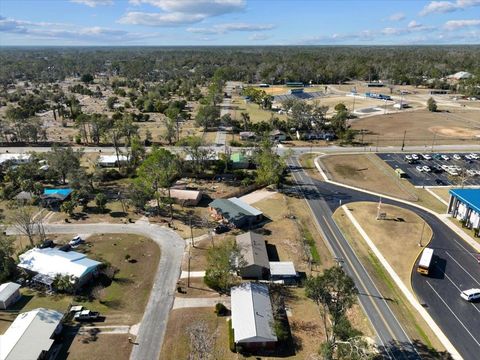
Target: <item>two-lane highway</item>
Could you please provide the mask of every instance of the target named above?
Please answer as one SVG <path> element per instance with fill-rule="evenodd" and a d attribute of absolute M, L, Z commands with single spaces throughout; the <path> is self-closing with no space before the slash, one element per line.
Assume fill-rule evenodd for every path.
<path fill-rule="evenodd" d="M 385 358 L 396 359 L 421 359 L 408 336 L 389 307 L 387 302 L 379 291 L 349 244 L 332 219 L 332 211 L 328 203 L 318 190 L 317 186 L 305 173 L 296 159 L 292 158 L 288 161 L 297 186 L 304 195 L 306 201 L 311 210 L 313 215 L 317 222 L 319 229 L 335 257 L 342 259 L 342 265 L 347 273 L 352 277 L 359 291 L 359 301 L 377 333 L 380 347 Z"/>

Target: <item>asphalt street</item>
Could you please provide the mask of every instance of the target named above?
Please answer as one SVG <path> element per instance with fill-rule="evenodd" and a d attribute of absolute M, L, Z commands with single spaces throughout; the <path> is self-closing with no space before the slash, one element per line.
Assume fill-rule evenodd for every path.
<path fill-rule="evenodd" d="M 359 291 L 359 301 L 377 333 L 379 346 L 383 356 L 390 359 L 421 359 L 408 336 L 389 307 L 387 302 L 379 291 L 349 244 L 332 219 L 332 209 L 331 205 L 332 195 L 324 196 L 321 191 L 311 178 L 305 173 L 296 159 L 290 158 L 289 163 L 293 169 L 292 173 L 313 214 L 334 257 L 340 260 L 343 268 L 353 279 Z"/>
<path fill-rule="evenodd" d="M 179 235 L 172 231 L 158 225 L 148 224 L 100 224 L 70 224 L 60 225 L 48 224 L 44 225 L 46 233 L 82 234 L 105 233 L 129 233 L 142 235 L 150 238 L 161 247 L 161 257 L 156 272 L 152 289 L 139 329 L 136 341 L 130 356 L 130 360 L 159 359 L 168 320 L 168 316 L 173 304 L 176 284 L 179 278 L 185 242 Z"/>
<path fill-rule="evenodd" d="M 429 247 L 434 248 L 433 273 L 430 277 L 423 276 L 414 271 L 412 275 L 412 286 L 419 300 L 465 360 L 478 360 L 480 352 L 480 303 L 468 303 L 459 297 L 460 291 L 474 287 L 480 287 L 480 265 L 476 260 L 476 252 L 438 218 L 430 213 L 416 207 L 392 200 L 383 198 L 381 203 L 395 205 L 412 211 L 424 219 L 433 231 L 433 237 Z M 378 202 L 379 198 L 373 195 L 309 178 L 302 170 L 303 178 L 299 181 L 309 184 L 314 183 L 317 191 L 311 194 L 312 201 L 319 197 L 324 201 L 329 210 L 328 215 L 335 211 L 341 204 L 347 204 L 351 202 L 364 201 Z M 322 211 L 327 219 L 324 209 L 315 209 L 316 217 L 322 217 Z"/>

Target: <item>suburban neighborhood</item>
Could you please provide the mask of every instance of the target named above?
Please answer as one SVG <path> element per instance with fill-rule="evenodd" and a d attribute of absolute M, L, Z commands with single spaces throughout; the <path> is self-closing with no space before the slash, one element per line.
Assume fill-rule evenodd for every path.
<path fill-rule="evenodd" d="M 79 0 L 52 2 L 2 2 L 0 21 L 0 360 L 178 360 L 288 359 L 323 360 L 426 359 L 476 360 L 480 358 L 480 94 L 479 1 L 472 1 L 362 2 L 309 1 L 305 2 L 251 0 L 151 1 Z"/>

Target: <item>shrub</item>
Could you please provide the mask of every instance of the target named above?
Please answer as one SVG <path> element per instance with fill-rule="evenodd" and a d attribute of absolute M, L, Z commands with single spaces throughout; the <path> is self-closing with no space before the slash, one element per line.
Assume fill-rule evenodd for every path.
<path fill-rule="evenodd" d="M 228 310 L 225 306 L 225 305 L 221 303 L 217 303 L 215 306 L 215 312 L 217 315 L 218 316 L 226 316 L 228 312 Z"/>
<path fill-rule="evenodd" d="M 229 347 L 231 351 L 235 353 L 237 352 L 236 347 L 236 345 L 234 339 L 234 330 L 232 327 L 232 319 L 228 320 L 229 341 Z"/>

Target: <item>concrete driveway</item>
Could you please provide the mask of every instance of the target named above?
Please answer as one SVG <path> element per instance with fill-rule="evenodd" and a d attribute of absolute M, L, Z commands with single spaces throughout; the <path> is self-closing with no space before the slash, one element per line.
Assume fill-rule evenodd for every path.
<path fill-rule="evenodd" d="M 160 354 L 170 310 L 173 306 L 175 287 L 180 275 L 181 263 L 184 250 L 185 242 L 178 234 L 167 228 L 152 224 L 109 224 L 100 223 L 96 224 L 51 224 L 45 225 L 45 233 L 68 234 L 121 233 L 138 234 L 150 238 L 161 247 L 161 256 L 148 302 L 141 322 L 136 341 L 138 345 L 134 345 L 130 358 L 132 360 L 158 359 Z M 6 234 L 15 234 L 10 228 Z"/>

